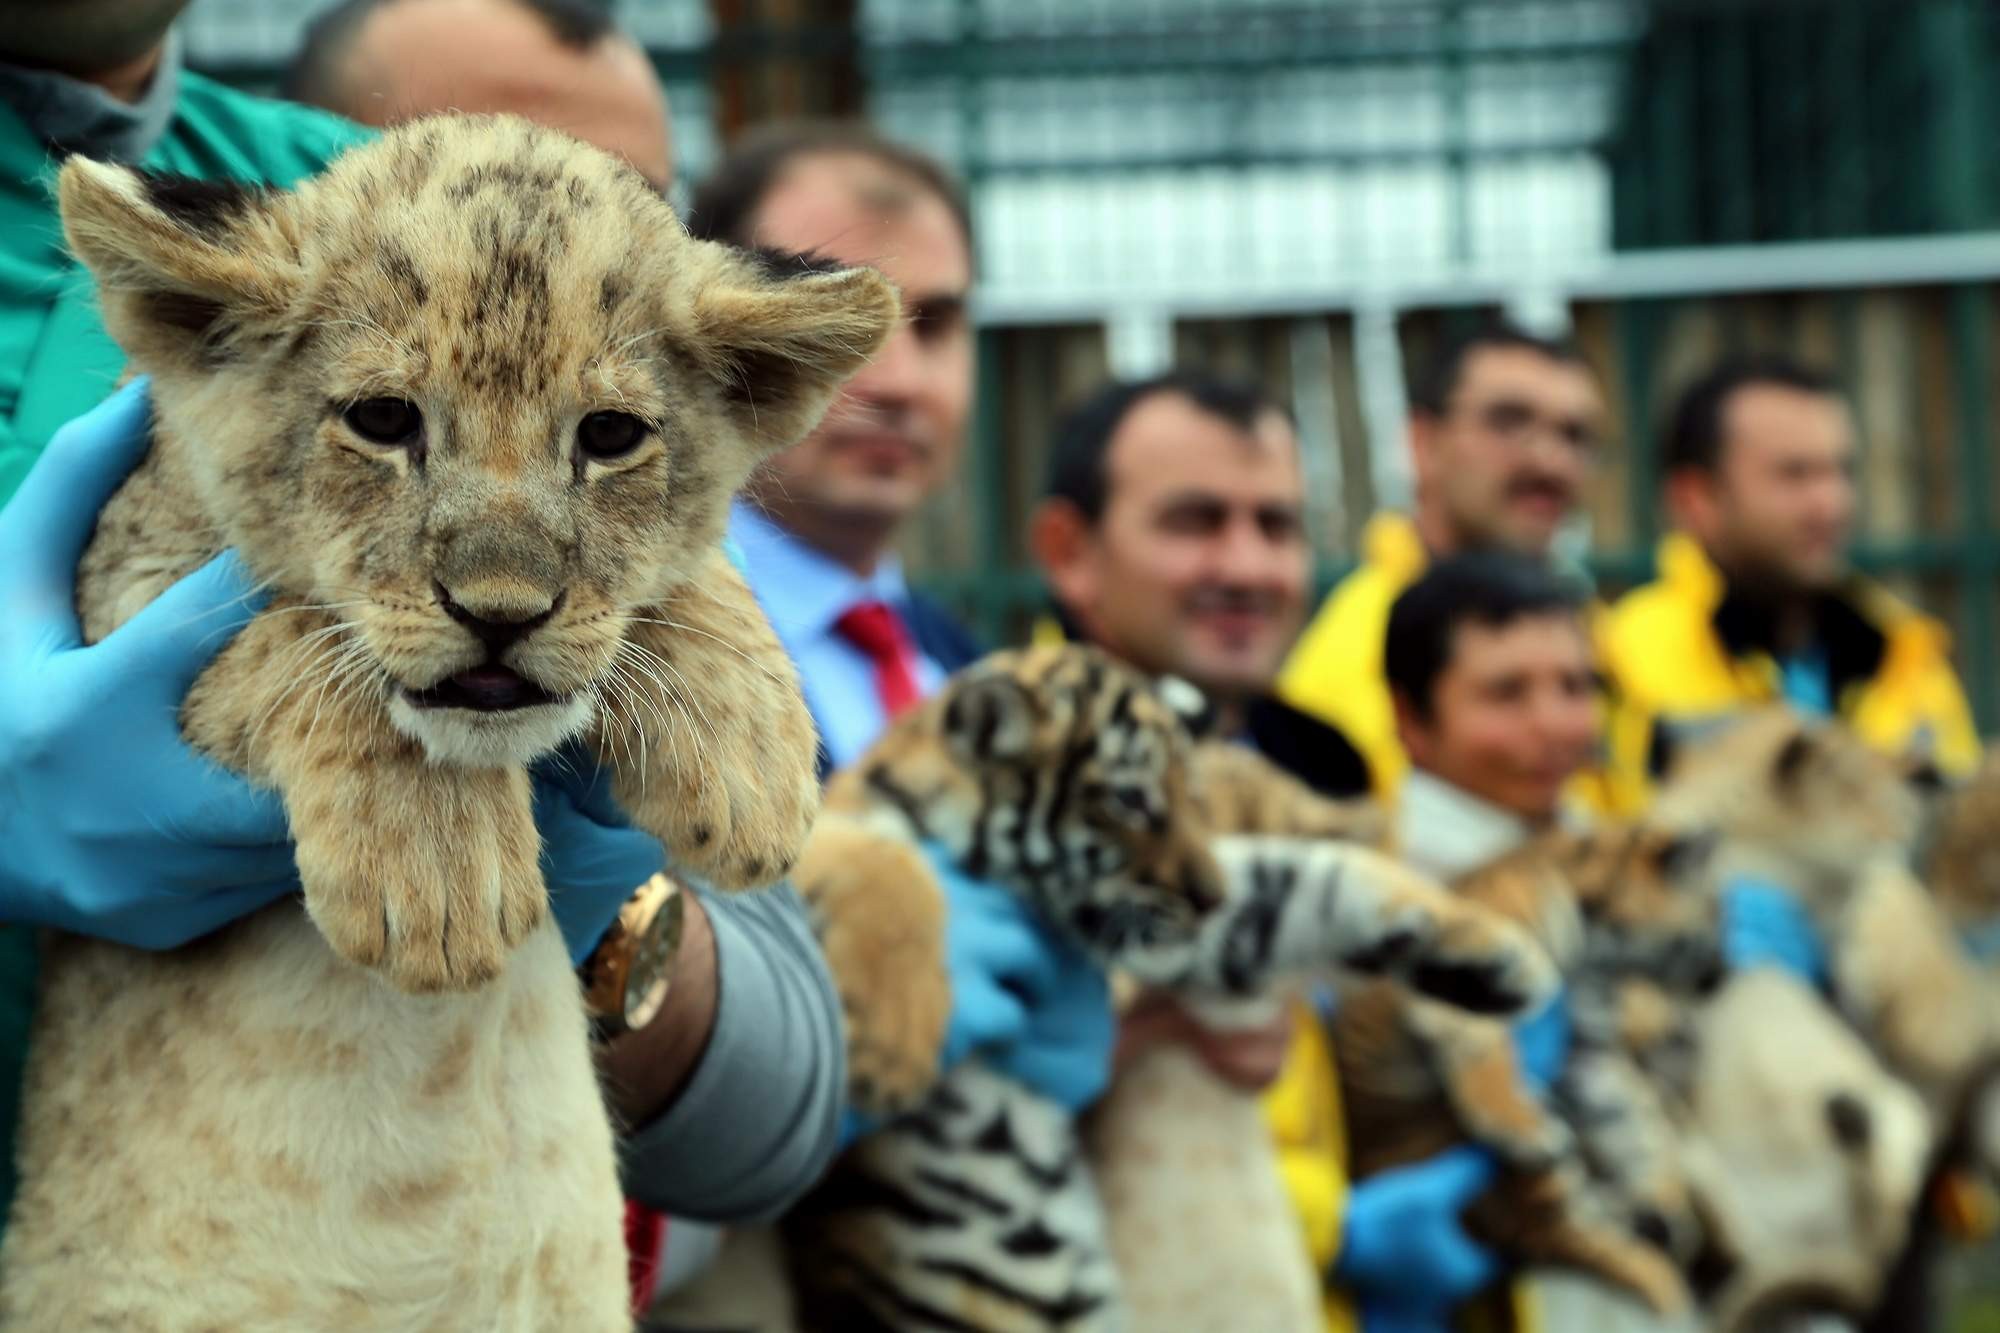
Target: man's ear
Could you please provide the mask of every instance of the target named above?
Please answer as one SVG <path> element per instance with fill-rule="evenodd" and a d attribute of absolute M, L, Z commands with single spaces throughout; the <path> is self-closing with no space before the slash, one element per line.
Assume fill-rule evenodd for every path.
<path fill-rule="evenodd" d="M 1697 467 L 1681 467 L 1669 473 L 1665 479 L 1664 492 L 1668 515 L 1676 527 L 1705 543 L 1712 540 L 1719 525 L 1716 477 L 1707 470 Z"/>
<path fill-rule="evenodd" d="M 1440 420 L 1425 410 L 1415 407 L 1408 417 L 1406 433 L 1411 463 L 1411 476 L 1413 480 L 1426 483 L 1437 465 L 1436 457 L 1439 446 Z"/>
<path fill-rule="evenodd" d="M 71 157 L 61 169 L 57 189 L 68 246 L 96 278 L 107 328 L 139 369 L 150 371 L 221 364 L 233 358 L 235 338 L 246 322 L 282 313 L 296 291 L 299 273 L 294 251 L 281 228 L 273 192 L 236 182 L 197 180 Z"/>
<path fill-rule="evenodd" d="M 1065 498 L 1048 498 L 1039 502 L 1029 516 L 1027 542 L 1030 556 L 1040 567 L 1058 603 L 1075 610 L 1086 606 L 1094 600 L 1093 581 L 1083 559 L 1091 535 L 1089 522 L 1075 504 Z"/>
<path fill-rule="evenodd" d="M 1401 690 L 1392 690 L 1391 694 L 1398 740 L 1412 761 L 1420 765 L 1426 764 L 1430 757 L 1430 729 L 1408 697 Z"/>
<path fill-rule="evenodd" d="M 834 266 L 814 256 L 734 251 L 717 276 L 699 292 L 693 303 L 699 354 L 705 357 L 745 435 L 761 453 L 774 452 L 797 442 L 817 424 L 841 384 L 870 360 L 887 340 L 901 312 L 894 286 L 871 268 Z"/>

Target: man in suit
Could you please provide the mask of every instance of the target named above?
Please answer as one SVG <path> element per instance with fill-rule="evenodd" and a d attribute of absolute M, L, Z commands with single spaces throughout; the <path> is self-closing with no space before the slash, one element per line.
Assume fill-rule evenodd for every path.
<path fill-rule="evenodd" d="M 892 548 L 906 521 L 952 476 L 961 456 L 974 382 L 974 347 L 967 309 L 974 270 L 970 213 L 955 183 L 931 160 L 855 125 L 785 125 L 747 140 L 695 193 L 688 222 L 696 236 L 874 266 L 897 285 L 905 319 L 875 360 L 851 380 L 819 429 L 763 468 L 733 513 L 730 529 L 746 556 L 750 583 L 796 662 L 831 766 L 850 764 L 869 746 L 900 703 L 926 694 L 979 651 L 971 636 L 942 610 L 911 593 Z"/>

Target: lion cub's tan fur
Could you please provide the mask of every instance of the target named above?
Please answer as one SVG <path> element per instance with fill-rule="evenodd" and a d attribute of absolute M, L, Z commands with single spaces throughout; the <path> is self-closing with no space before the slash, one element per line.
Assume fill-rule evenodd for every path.
<path fill-rule="evenodd" d="M 546 905 L 525 762 L 573 737 L 596 749 L 623 809 L 687 868 L 726 888 L 769 882 L 794 860 L 817 806 L 813 731 L 783 651 L 718 548 L 729 497 L 759 458 L 808 431 L 838 386 L 885 338 L 897 306 L 887 283 L 867 271 L 777 271 L 728 248 L 692 240 L 646 182 L 610 157 L 516 119 L 438 118 L 386 134 L 287 195 L 163 179 L 73 158 L 59 186 L 69 242 L 98 278 L 109 329 L 154 382 L 156 446 L 105 511 L 79 573 L 79 612 L 94 641 L 222 547 L 234 547 L 277 597 L 221 654 L 188 695 L 183 728 L 197 747 L 283 796 L 296 839 L 303 896 L 166 955 L 71 938 L 50 944 L 21 1139 L 23 1182 L 0 1257 L 0 1324 L 9 1329 L 613 1330 L 629 1326 L 611 1134 L 593 1079 L 578 988 Z M 420 706 L 423 691 L 488 662 L 542 686 L 549 701 L 504 713 Z M 422 429 L 392 442 L 368 436 L 347 409 L 372 398 L 414 403 Z M 607 412 L 641 423 L 635 448 L 586 453 L 581 422 Z M 492 622 L 547 617 L 511 644 L 489 649 L 451 609 Z"/>

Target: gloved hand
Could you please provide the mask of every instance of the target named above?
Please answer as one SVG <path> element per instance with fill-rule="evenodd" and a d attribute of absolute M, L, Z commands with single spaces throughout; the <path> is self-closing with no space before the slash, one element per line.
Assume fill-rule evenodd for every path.
<path fill-rule="evenodd" d="M 1723 887 L 1721 932 L 1724 957 L 1733 970 L 1767 965 L 1782 968 L 1814 986 L 1824 988 L 1829 982 L 1829 967 L 1824 944 L 1806 908 L 1794 894 L 1773 882 L 1744 877 L 1731 880 Z"/>
<path fill-rule="evenodd" d="M 1503 1268 L 1495 1255 L 1467 1235 L 1460 1220 L 1464 1208 L 1492 1184 L 1498 1171 L 1496 1161 L 1483 1149 L 1462 1146 L 1415 1165 L 1384 1172 L 1354 1186 L 1348 1200 L 1341 1245 L 1331 1277 L 1358 1296 L 1370 1317 L 1363 1323 L 1372 1329 L 1374 1309 L 1445 1312 L 1497 1280 Z"/>
<path fill-rule="evenodd" d="M 1570 1042 L 1570 1023 L 1565 997 L 1559 993 L 1534 1015 L 1515 1024 L 1513 1030 L 1517 1057 L 1523 1071 L 1537 1089 L 1547 1089 L 1560 1076 L 1567 1061 Z"/>
<path fill-rule="evenodd" d="M 985 1051 L 995 1066 L 1075 1111 L 1092 1102 L 1108 1080 L 1116 1029 L 1106 983 L 1099 968 L 1037 920 L 1031 908 L 1011 891 L 964 875 L 937 846 L 926 849 L 947 899 L 946 946 L 954 999 L 942 1064 L 947 1070 L 975 1050 Z"/>
<path fill-rule="evenodd" d="M 583 746 L 571 744 L 534 768 L 535 821 L 542 838 L 542 868 L 550 893 L 551 908 L 575 964 L 588 957 L 632 893 L 666 864 L 660 841 L 631 827 L 609 793 L 609 776 Z"/>
<path fill-rule="evenodd" d="M 1029 991 L 1027 1029 L 1010 1044 L 995 1052 L 994 1065 L 1076 1113 L 1093 1104 L 1109 1084 L 1118 1029 L 1107 982 L 1101 969 L 1076 946 L 1052 935 L 1045 935 L 1053 965 L 1044 988 Z"/>
<path fill-rule="evenodd" d="M 59 431 L 0 517 L 0 920 L 48 925 L 145 948 L 177 947 L 298 888 L 283 803 L 194 752 L 179 735 L 178 716 L 186 691 L 211 660 L 260 609 L 263 600 L 233 553 L 225 553 L 179 582 L 101 643 L 85 648 L 74 611 L 74 570 L 102 506 L 145 452 L 150 418 L 145 383 L 139 380 Z"/>

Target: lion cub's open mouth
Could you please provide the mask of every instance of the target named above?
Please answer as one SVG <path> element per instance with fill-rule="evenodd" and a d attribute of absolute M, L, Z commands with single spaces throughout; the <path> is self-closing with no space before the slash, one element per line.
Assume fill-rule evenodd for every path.
<path fill-rule="evenodd" d="M 415 707 L 422 709 L 462 708 L 485 712 L 505 711 L 563 702 L 562 697 L 553 694 L 509 668 L 494 662 L 458 673 L 422 691 L 403 689 L 404 697 Z"/>

